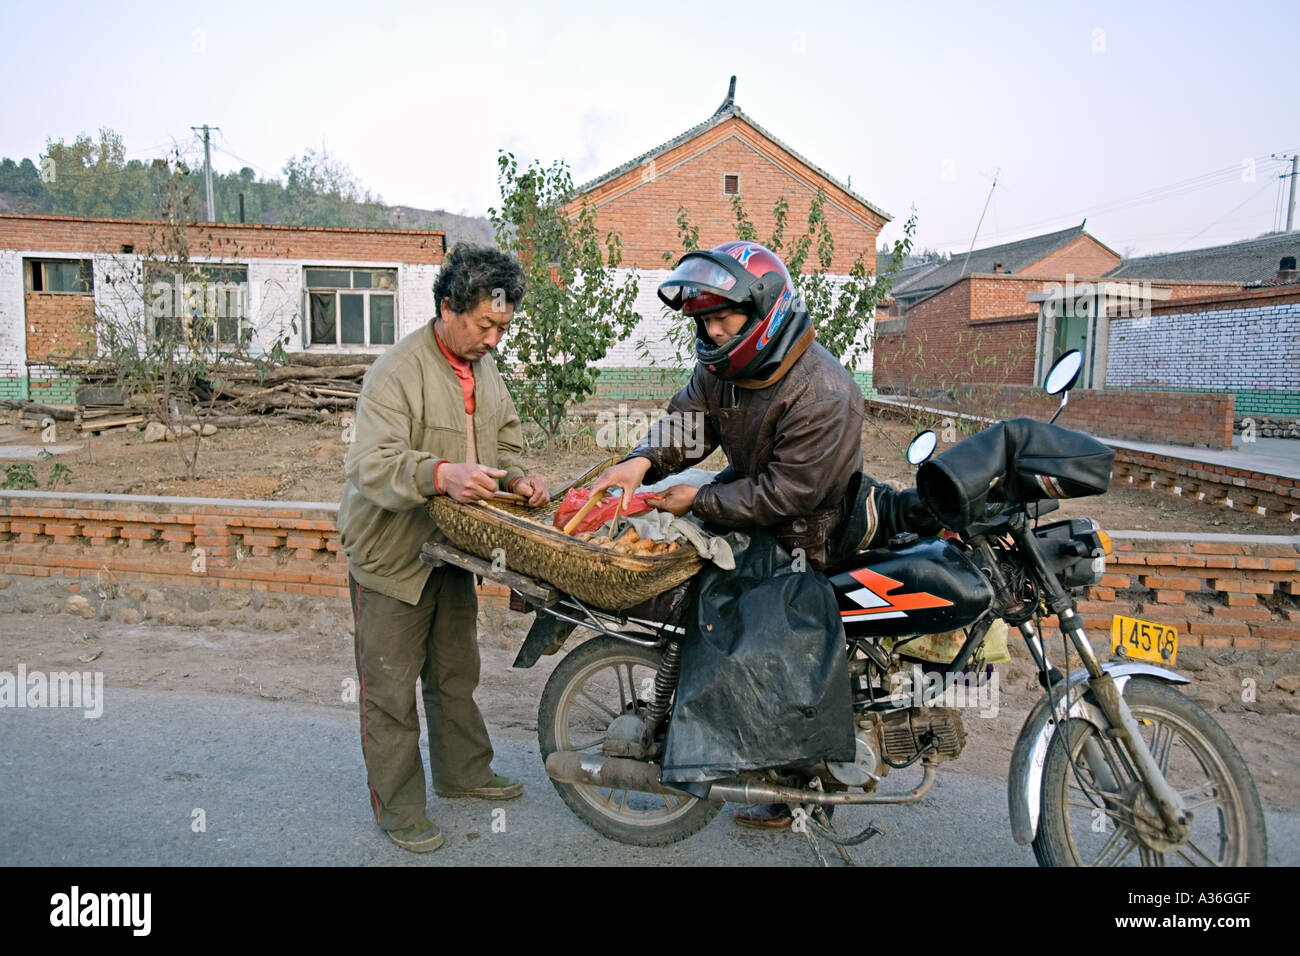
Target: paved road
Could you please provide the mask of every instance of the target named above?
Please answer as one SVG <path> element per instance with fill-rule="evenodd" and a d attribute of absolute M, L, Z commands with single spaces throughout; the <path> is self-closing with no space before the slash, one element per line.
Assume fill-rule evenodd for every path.
<path fill-rule="evenodd" d="M 384 841 L 368 816 L 356 722 L 351 712 L 334 708 L 108 687 L 101 719 L 84 719 L 78 710 L 0 709 L 0 865 L 493 865 L 497 864 L 808 865 L 818 862 L 804 835 L 742 831 L 723 813 L 694 838 L 664 849 L 640 849 L 609 842 L 591 831 L 563 805 L 543 774 L 535 743 L 518 738 L 498 738 L 497 769 L 525 780 L 524 797 L 503 803 L 505 832 L 493 832 L 493 804 L 475 800 L 431 801 L 431 813 L 448 837 L 447 846 L 432 855 L 414 856 Z M 835 815 L 840 831 L 858 830 L 873 818 L 889 832 L 852 852 L 859 862 L 883 865 L 1034 865 L 1033 855 L 1009 836 L 1003 779 L 945 771 L 927 800 L 914 808 L 846 808 Z M 1268 818 L 1272 863 L 1300 865 L 1300 814 L 1273 812 Z M 193 832 L 194 810 L 203 810 L 207 831 Z"/>

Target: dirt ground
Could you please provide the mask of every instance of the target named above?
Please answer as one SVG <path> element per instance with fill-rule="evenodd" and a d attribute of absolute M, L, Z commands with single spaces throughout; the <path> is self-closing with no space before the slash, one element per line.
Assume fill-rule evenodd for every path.
<path fill-rule="evenodd" d="M 20 662 L 30 671 L 101 671 L 107 688 L 140 687 L 193 694 L 321 704 L 355 710 L 355 696 L 347 700 L 348 681 L 356 677 L 346 601 L 303 596 L 223 592 L 219 598 L 202 588 L 99 588 L 85 581 L 72 596 L 65 581 L 0 576 L 0 670 L 15 673 Z M 1300 697 L 1286 690 L 1300 680 L 1300 655 L 1187 648 L 1181 651 L 1177 670 L 1193 678 L 1187 693 L 1209 710 L 1245 756 L 1266 806 L 1300 811 Z M 479 629 L 483 668 L 478 700 L 494 734 L 529 742 L 536 740 L 536 711 L 545 681 L 561 656 L 545 657 L 531 670 L 510 667 L 532 616 L 487 607 L 480 612 Z M 963 754 L 943 772 L 1005 773 L 1020 725 L 1040 694 L 1023 647 L 1012 645 L 1013 661 L 998 666 L 997 714 L 983 719 L 975 709 L 962 712 L 969 741 Z M 70 596 L 88 599 L 81 615 L 70 612 Z M 1060 659 L 1059 636 L 1048 647 Z"/>
<path fill-rule="evenodd" d="M 130 582 L 73 582 L 0 576 L 0 670 L 100 670 L 107 685 L 305 702 L 350 708 L 345 681 L 355 676 L 347 602 L 341 599 L 195 589 L 133 587 Z M 272 423 L 221 431 L 203 442 L 197 479 L 186 481 L 181 457 L 171 443 L 145 443 L 138 432 L 71 439 L 64 430 L 57 439 L 82 446 L 55 459 L 70 469 L 69 491 L 336 502 L 343 489 L 344 425 L 336 420 L 313 425 Z M 1244 754 L 1267 805 L 1300 810 L 1300 696 L 1289 691 L 1300 683 L 1300 655 L 1186 648 L 1180 654 L 1178 670 L 1195 678 L 1188 693 L 1214 714 Z M 494 733 L 534 740 L 537 700 L 557 658 L 546 658 L 530 671 L 509 667 L 532 617 L 486 607 L 479 616 L 484 666 L 479 699 Z M 1111 530 L 1203 531 L 1295 534 L 1295 525 L 1132 488 L 1118 488 L 1102 497 L 1066 502 L 1059 514 L 1093 516 Z M 1019 727 L 1039 692 L 1022 647 L 1017 658 L 1000 667 L 1000 704 L 997 718 L 967 717 L 968 749 L 950 768 L 960 773 L 1005 768 Z M 615 403 L 589 403 L 554 450 L 529 449 L 525 462 L 558 486 L 613 452 L 596 443 L 596 414 L 619 411 Z M 911 429 L 897 423 L 869 423 L 864 430 L 864 469 L 879 479 L 910 482 L 914 472 L 901 455 Z M 0 467 L 5 466 L 4 443 L 34 442 L 37 433 L 0 425 Z M 44 484 L 52 462 L 39 460 L 32 465 Z M 624 408 L 653 412 L 657 406 L 638 402 Z M 704 467 L 723 467 L 717 454 Z"/>
<path fill-rule="evenodd" d="M 336 418 L 319 424 L 268 421 L 254 426 L 220 429 L 216 435 L 201 441 L 196 478 L 188 481 L 180 451 L 172 442 L 144 442 L 142 432 L 117 432 L 82 437 L 61 422 L 56 440 L 81 446 L 50 461 L 29 462 L 42 486 L 47 486 L 55 460 L 67 468 L 69 481 L 58 488 L 67 491 L 203 497 L 338 502 L 344 486 L 345 425 Z M 1053 517 L 1095 517 L 1106 529 L 1261 534 L 1297 534 L 1298 524 L 1137 488 L 1116 486 L 1104 496 L 1066 501 Z M 597 439 L 602 431 L 600 415 L 651 415 L 663 407 L 650 402 L 618 403 L 591 401 L 577 410 L 557 445 L 548 452 L 539 443 L 525 452 L 526 466 L 544 475 L 553 487 L 564 483 L 610 455 L 624 453 L 626 449 L 602 447 Z M 869 422 L 863 429 L 864 470 L 877 479 L 913 484 L 915 473 L 902 454 L 912 436 L 909 426 L 896 422 Z M 0 468 L 19 459 L 6 457 L 5 444 L 37 443 L 39 433 L 16 428 L 17 412 L 10 412 L 10 426 L 0 425 Z M 703 467 L 721 469 L 726 461 L 718 451 Z"/>

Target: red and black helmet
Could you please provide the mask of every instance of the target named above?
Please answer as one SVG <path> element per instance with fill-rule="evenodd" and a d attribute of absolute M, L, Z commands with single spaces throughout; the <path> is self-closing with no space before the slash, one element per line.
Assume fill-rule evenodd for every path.
<path fill-rule="evenodd" d="M 706 251 L 694 251 L 686 254 L 658 289 L 659 298 L 670 308 L 697 320 L 696 353 L 699 360 L 713 373 L 725 379 L 761 379 L 775 370 L 812 324 L 805 310 L 796 307 L 797 298 L 788 270 L 780 258 L 768 248 L 753 241 L 735 240 Z M 749 318 L 738 334 L 719 347 L 713 344 L 706 332 L 702 316 L 728 308 L 745 310 Z"/>

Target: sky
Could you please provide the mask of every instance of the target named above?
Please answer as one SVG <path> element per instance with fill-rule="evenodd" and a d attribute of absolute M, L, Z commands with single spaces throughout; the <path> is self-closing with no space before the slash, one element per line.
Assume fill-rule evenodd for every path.
<path fill-rule="evenodd" d="M 724 98 L 729 76 L 738 75 L 736 103 L 768 131 L 894 217 L 880 238 L 895 240 L 913 206 L 918 216 L 916 245 L 957 253 L 984 246 L 1078 225 L 1123 255 L 1190 249 L 1248 238 L 1285 227 L 1289 161 L 1270 158 L 1300 152 L 1296 56 L 1300 5 L 1283 3 L 887 3 L 661 2 L 651 5 L 495 0 L 491 3 L 230 3 L 179 7 L 129 2 L 62 5 L 55 30 L 42 5 L 0 0 L 0 32 L 11 40 L 1 63 L 0 156 L 37 158 L 47 142 L 110 128 L 122 135 L 129 158 L 152 159 L 174 143 L 202 152 L 191 126 L 211 124 L 218 170 L 252 166 L 261 177 L 278 176 L 289 156 L 325 147 L 386 201 L 482 216 L 498 199 L 496 155 L 505 148 L 524 161 L 565 159 L 580 184 L 706 120 Z"/>

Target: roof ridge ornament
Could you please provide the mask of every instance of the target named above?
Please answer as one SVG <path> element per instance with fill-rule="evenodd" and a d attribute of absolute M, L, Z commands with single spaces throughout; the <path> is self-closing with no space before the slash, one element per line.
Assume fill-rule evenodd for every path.
<path fill-rule="evenodd" d="M 733 74 L 730 78 L 727 96 L 715 112 L 714 117 L 730 110 L 734 107 L 736 84 L 737 77 Z"/>

